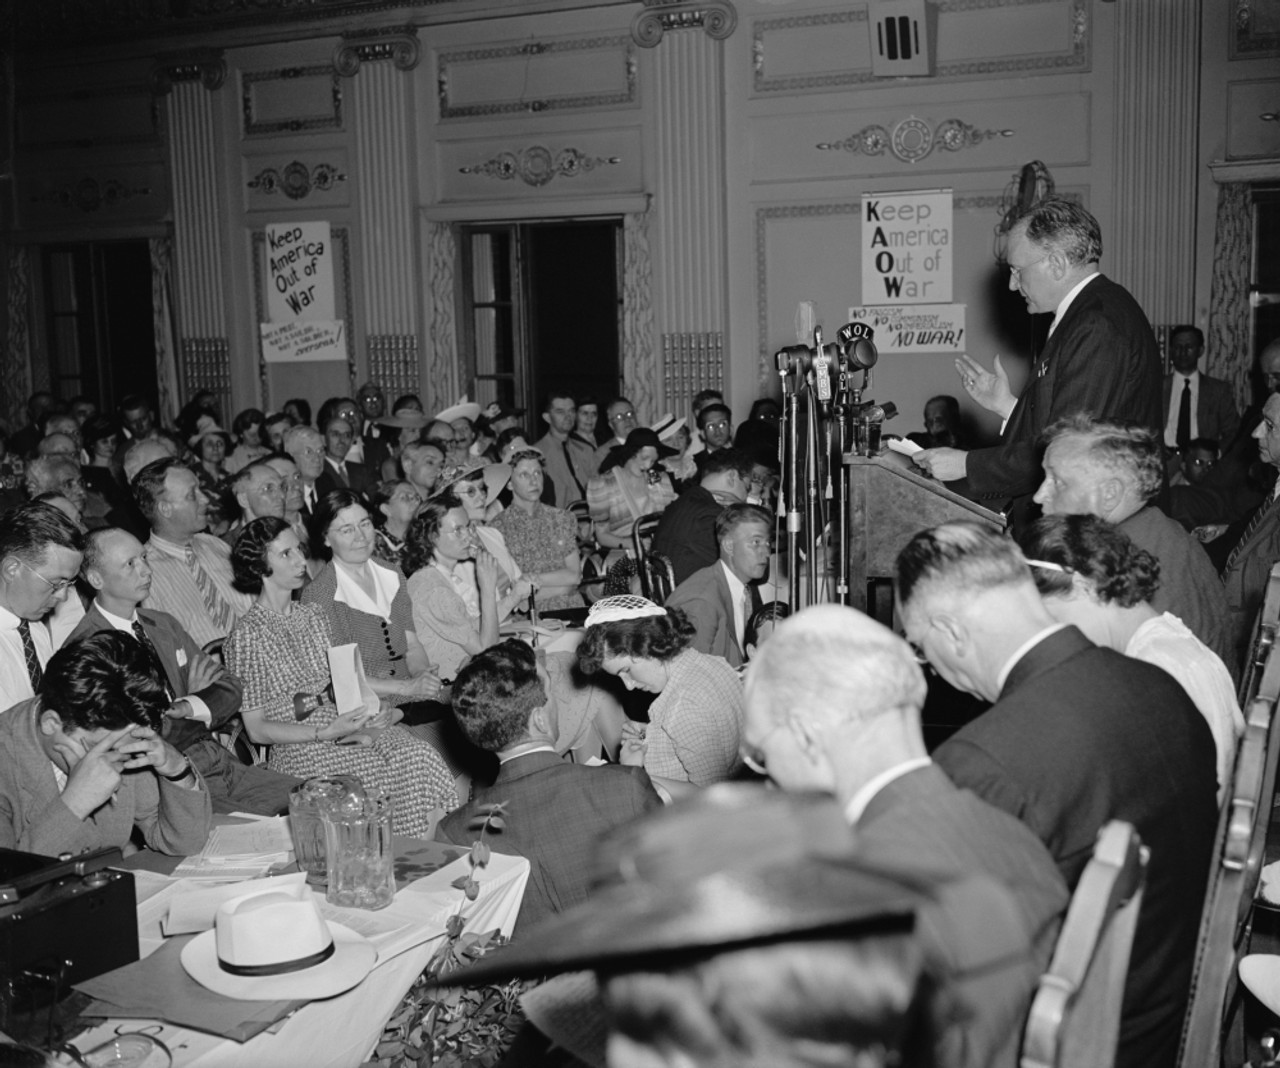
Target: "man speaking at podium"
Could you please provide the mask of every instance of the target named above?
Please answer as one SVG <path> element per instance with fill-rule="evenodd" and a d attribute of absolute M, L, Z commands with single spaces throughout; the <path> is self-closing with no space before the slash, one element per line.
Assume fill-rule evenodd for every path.
<path fill-rule="evenodd" d="M 1098 221 L 1085 209 L 1065 198 L 1048 196 L 1020 217 L 1009 230 L 1005 258 L 1010 271 L 1009 288 L 1022 294 L 1030 313 L 1054 315 L 1043 351 L 1034 361 L 1021 395 L 1015 398 L 998 355 L 991 372 L 964 354 L 955 363 L 965 390 L 979 405 L 1004 417 L 1000 444 L 967 452 L 951 448 L 930 448 L 914 455 L 915 463 L 943 482 L 967 480 L 966 495 L 979 500 L 1021 498 L 1023 506 L 1042 480 L 1038 441 L 1045 428 L 1063 417 L 1083 413 L 1103 421 L 1136 424 L 1160 434 L 1162 373 L 1158 347 L 1147 318 L 1129 291 L 1098 273 L 1102 242 Z"/>

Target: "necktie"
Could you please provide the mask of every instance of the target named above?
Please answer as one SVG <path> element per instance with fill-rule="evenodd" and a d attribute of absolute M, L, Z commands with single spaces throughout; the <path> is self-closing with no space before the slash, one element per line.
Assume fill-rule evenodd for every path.
<path fill-rule="evenodd" d="M 233 612 L 218 590 L 212 577 L 199 560 L 192 547 L 188 546 L 186 550 L 186 562 L 195 580 L 198 589 L 209 613 L 211 621 L 218 632 L 224 635 L 229 632 L 233 619 Z"/>
<path fill-rule="evenodd" d="M 567 439 L 561 442 L 566 464 L 570 474 L 579 492 L 579 498 L 583 500 L 586 496 L 586 490 L 576 473 L 571 455 L 571 450 Z"/>
<path fill-rule="evenodd" d="M 43 673 L 30 631 L 30 623 L 24 619 L 19 622 L 18 630 L 20 634 L 28 673 L 34 692 L 38 693 L 42 682 Z"/>
<path fill-rule="evenodd" d="M 1176 445 L 1180 452 L 1185 450 L 1191 441 L 1191 400 L 1192 402 L 1190 379 L 1186 377 L 1179 405 L 1179 412 L 1176 430 Z"/>
<path fill-rule="evenodd" d="M 738 634 L 739 647 L 742 648 L 745 641 L 745 631 L 754 610 L 754 606 L 752 592 L 753 588 L 749 583 L 744 586 L 742 597 L 742 608 L 743 630 Z"/>
<path fill-rule="evenodd" d="M 132 632 L 147 654 L 158 677 L 164 686 L 171 700 L 174 695 L 158 651 L 138 620 L 134 619 L 131 625 Z"/>
<path fill-rule="evenodd" d="M 1243 552 L 1249 540 L 1258 528 L 1277 498 L 1272 497 L 1260 504 L 1250 519 L 1244 531 L 1229 556 L 1222 570 L 1224 581 L 1231 571 L 1234 564 Z"/>

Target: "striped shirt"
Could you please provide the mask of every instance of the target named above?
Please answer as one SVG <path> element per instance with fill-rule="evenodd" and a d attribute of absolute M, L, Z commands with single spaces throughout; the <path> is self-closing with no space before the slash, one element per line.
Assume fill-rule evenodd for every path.
<path fill-rule="evenodd" d="M 152 570 L 151 591 L 139 607 L 164 611 L 175 617 L 196 643 L 203 647 L 215 639 L 225 638 L 230 628 L 220 629 L 216 626 L 186 558 L 187 547 L 164 540 L 153 533 L 145 546 L 146 558 Z M 244 615 L 254 602 L 253 598 L 234 589 L 230 561 L 230 548 L 219 538 L 199 532 L 193 536 L 190 544 L 196 558 L 210 576 L 218 593 L 230 607 L 234 621 Z"/>

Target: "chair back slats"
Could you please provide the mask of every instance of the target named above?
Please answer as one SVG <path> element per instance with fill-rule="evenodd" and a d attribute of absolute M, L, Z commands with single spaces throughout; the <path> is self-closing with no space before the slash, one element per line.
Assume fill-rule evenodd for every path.
<path fill-rule="evenodd" d="M 1238 694 L 1240 706 L 1244 710 L 1256 694 L 1262 671 L 1271 647 L 1275 644 L 1277 632 L 1280 627 L 1280 563 L 1276 563 L 1271 569 L 1261 608 L 1253 632 L 1246 661 L 1243 667 L 1240 689 Z"/>
<path fill-rule="evenodd" d="M 1280 569 L 1273 570 L 1249 669 L 1246 731 L 1238 749 L 1232 779 L 1219 820 L 1201 920 L 1187 1012 L 1184 1021 L 1179 1063 L 1182 1068 L 1204 1068 L 1221 1064 L 1224 1045 L 1239 1046 L 1227 1034 L 1242 1025 L 1237 1010 L 1238 962 L 1245 952 L 1251 912 L 1260 877 L 1280 757 L 1280 732 L 1273 729 L 1277 700 L 1280 696 L 1280 654 L 1274 640 L 1280 603 Z"/>
<path fill-rule="evenodd" d="M 635 520 L 632 529 L 632 541 L 637 564 L 642 595 L 658 604 L 664 603 L 665 595 L 654 595 L 659 592 L 653 579 L 652 570 L 647 561 L 650 545 L 661 518 L 660 511 L 641 516 Z"/>
<path fill-rule="evenodd" d="M 1132 824 L 1112 820 L 1100 830 L 1094 851 L 1073 894 L 1048 970 L 1041 976 L 1024 1033 L 1021 1068 L 1110 1068 L 1114 1064 L 1125 978 L 1145 880 L 1147 854 Z"/>

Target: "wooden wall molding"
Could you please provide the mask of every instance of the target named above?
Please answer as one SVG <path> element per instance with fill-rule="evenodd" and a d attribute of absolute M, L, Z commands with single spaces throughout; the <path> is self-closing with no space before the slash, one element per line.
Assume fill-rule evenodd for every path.
<path fill-rule="evenodd" d="M 714 40 L 723 40 L 731 36 L 737 24 L 737 11 L 728 0 L 711 0 L 687 2 L 680 0 L 644 0 L 645 10 L 636 14 L 631 27 L 631 36 L 638 46 L 648 48 L 657 47 L 666 32 L 689 29 L 700 29 Z"/>
<path fill-rule="evenodd" d="M 277 134 L 339 130 L 343 129 L 343 94 L 339 75 L 331 65 L 282 68 L 265 71 L 244 72 L 241 76 L 243 133 L 246 137 Z M 267 120 L 259 116 L 259 94 L 278 82 L 291 82 L 300 83 L 304 80 L 316 81 L 315 112 Z"/>
<path fill-rule="evenodd" d="M 637 65 L 634 41 L 628 36 L 595 36 L 578 38 L 566 37 L 446 51 L 437 54 L 437 93 L 441 120 L 487 118 L 524 113 L 638 106 Z M 573 53 L 584 54 L 598 52 L 617 64 L 614 89 L 591 92 L 576 92 L 566 86 L 563 92 L 471 102 L 459 100 L 458 75 L 469 65 L 492 64 L 509 61 L 526 71 L 542 56 L 554 57 Z"/>
<path fill-rule="evenodd" d="M 415 25 L 402 26 L 347 33 L 335 48 L 333 56 L 334 69 L 342 77 L 353 77 L 358 73 L 362 64 L 367 62 L 390 61 L 396 70 L 410 72 L 418 66 L 422 56 Z"/>
<path fill-rule="evenodd" d="M 105 209 L 109 210 L 137 197 L 149 197 L 153 194 L 151 188 L 130 186 L 114 178 L 100 180 L 93 176 L 84 176 L 72 185 L 31 194 L 28 199 L 35 204 L 52 204 L 74 209 L 84 213 L 95 213 Z"/>
<path fill-rule="evenodd" d="M 1066 23 L 1062 47 L 1054 51 L 1002 55 L 995 51 L 1002 42 L 997 36 L 991 40 L 991 55 L 938 63 L 930 76 L 909 79 L 912 83 L 924 85 L 941 80 L 1001 79 L 1013 75 L 1058 74 L 1088 70 L 1090 65 L 1090 30 L 1088 0 L 940 0 L 934 5 L 940 21 L 958 21 L 969 15 L 990 13 L 994 9 L 1046 5 L 1061 6 Z M 854 30 L 861 34 L 868 19 L 866 7 L 853 7 L 842 11 L 755 19 L 752 29 L 753 89 L 758 94 L 831 92 L 848 86 L 901 90 L 902 78 L 879 78 L 873 74 L 869 47 L 862 61 L 851 60 L 847 66 L 815 71 L 776 73 L 769 72 L 769 44 L 785 35 L 821 34 Z"/>

